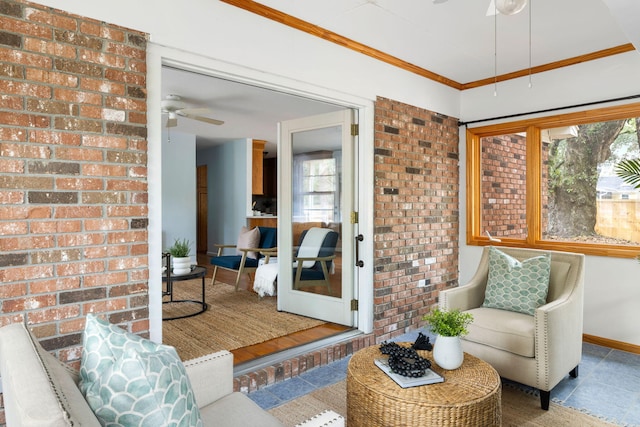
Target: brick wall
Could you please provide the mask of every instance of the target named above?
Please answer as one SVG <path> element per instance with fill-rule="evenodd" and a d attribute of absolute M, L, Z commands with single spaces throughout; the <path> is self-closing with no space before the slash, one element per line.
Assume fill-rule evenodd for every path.
<path fill-rule="evenodd" d="M 513 134 L 482 138 L 481 143 L 482 193 L 481 232 L 489 231 L 492 236 L 499 237 L 525 238 L 527 234 L 526 203 L 526 137 Z"/>
<path fill-rule="evenodd" d="M 374 332 L 377 342 L 387 340 L 423 325 L 421 318 L 437 300 L 438 291 L 446 287 L 457 285 L 458 272 L 459 212 L 459 143 L 457 119 L 379 97 L 375 106 L 375 150 L 374 171 L 375 175 L 374 258 Z M 426 287 L 418 287 L 420 279 L 425 281 Z"/>
<path fill-rule="evenodd" d="M 103 313 L 110 321 L 142 335 L 148 334 L 148 322 L 146 80 L 146 35 L 140 33 L 22 1 L 0 1 L 0 325 L 25 320 L 47 349 L 72 366 L 79 367 L 81 334 L 87 312 Z"/>
<path fill-rule="evenodd" d="M 277 363 L 266 368 L 234 378 L 234 391 L 251 392 L 298 375 L 308 370 L 348 356 L 361 349 L 403 334 L 425 324 L 421 319 L 437 301 L 438 290 L 457 284 L 458 272 L 459 179 L 457 119 L 444 116 L 383 98 L 378 98 L 375 107 L 375 207 L 374 218 L 375 224 L 374 331 L 327 348 Z M 426 287 L 418 287 L 418 280 L 425 280 Z"/>

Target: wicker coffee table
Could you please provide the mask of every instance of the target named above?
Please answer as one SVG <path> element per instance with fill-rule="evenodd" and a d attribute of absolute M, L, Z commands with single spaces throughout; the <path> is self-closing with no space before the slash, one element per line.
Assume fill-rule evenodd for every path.
<path fill-rule="evenodd" d="M 361 350 L 355 353 L 349 362 L 347 370 L 347 423 L 348 427 L 365 426 L 501 426 L 501 380 L 495 369 L 485 362 L 465 352 L 463 365 L 458 369 L 449 371 L 443 370 L 434 363 L 430 352 L 418 351 L 421 356 L 432 361 L 432 369 L 444 377 L 445 382 L 403 389 L 374 364 L 374 359 L 382 356 L 378 344 Z M 409 347 L 411 343 L 399 343 Z"/>

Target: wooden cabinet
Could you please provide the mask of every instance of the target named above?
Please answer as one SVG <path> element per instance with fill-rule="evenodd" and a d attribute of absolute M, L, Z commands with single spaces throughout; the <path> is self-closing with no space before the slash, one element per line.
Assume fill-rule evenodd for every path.
<path fill-rule="evenodd" d="M 264 195 L 263 174 L 263 166 L 264 150 L 266 141 L 262 140 L 253 140 L 252 159 L 252 194 L 257 195 Z"/>
<path fill-rule="evenodd" d="M 268 227 L 272 227 L 277 228 L 277 217 L 251 217 L 247 219 L 248 227 L 252 228 L 257 226 Z"/>

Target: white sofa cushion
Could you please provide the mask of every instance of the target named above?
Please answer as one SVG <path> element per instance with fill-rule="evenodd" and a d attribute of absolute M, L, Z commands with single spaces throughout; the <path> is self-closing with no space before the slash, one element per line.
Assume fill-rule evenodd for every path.
<path fill-rule="evenodd" d="M 534 317 L 530 315 L 498 309 L 481 307 L 465 311 L 474 315 L 474 321 L 468 326 L 469 334 L 461 339 L 478 343 L 525 357 L 535 357 L 534 324 Z"/>
<path fill-rule="evenodd" d="M 223 397 L 201 409 L 201 414 L 204 425 L 209 426 L 223 427 L 244 426 L 277 427 L 282 427 L 282 423 L 276 418 L 261 408 L 244 394 L 239 392 L 234 392 Z"/>

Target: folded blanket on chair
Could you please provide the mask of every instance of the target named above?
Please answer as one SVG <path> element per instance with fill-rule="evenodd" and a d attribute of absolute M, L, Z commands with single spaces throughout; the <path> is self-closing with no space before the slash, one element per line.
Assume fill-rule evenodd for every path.
<path fill-rule="evenodd" d="M 271 296 L 275 295 L 275 283 L 278 273 L 278 263 L 262 264 L 256 269 L 253 289 L 261 298 L 265 295 Z"/>
<path fill-rule="evenodd" d="M 327 228 L 312 227 L 307 232 L 300 246 L 297 256 L 301 258 L 317 258 L 325 237 L 331 230 Z M 303 261 L 303 268 L 311 268 L 315 263 L 315 261 Z"/>

